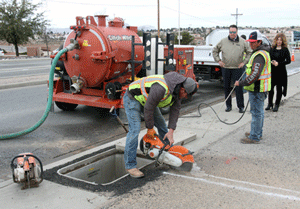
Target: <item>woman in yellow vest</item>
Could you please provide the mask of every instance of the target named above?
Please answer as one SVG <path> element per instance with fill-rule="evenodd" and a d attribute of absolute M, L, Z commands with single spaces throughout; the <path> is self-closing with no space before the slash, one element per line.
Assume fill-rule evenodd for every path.
<path fill-rule="evenodd" d="M 248 42 L 250 42 L 250 46 L 253 51 L 249 61 L 246 67 L 246 72 L 247 76 L 244 80 L 235 82 L 235 86 L 244 86 L 244 89 L 249 92 L 250 112 L 252 116 L 251 129 L 250 133 L 246 131 L 245 135 L 246 137 L 241 139 L 241 143 L 250 144 L 255 144 L 259 143 L 262 138 L 263 131 L 264 113 L 264 101 L 267 97 L 267 93 L 271 88 L 271 62 L 269 53 L 270 47 L 266 45 L 262 45 L 262 34 L 258 31 L 253 31 L 249 36 Z"/>
<path fill-rule="evenodd" d="M 181 107 L 181 99 L 188 95 L 197 92 L 197 84 L 192 78 L 188 78 L 181 75 L 176 72 L 171 72 L 164 75 L 157 75 L 149 76 L 131 83 L 123 98 L 123 102 L 129 125 L 129 131 L 126 138 L 126 142 L 124 154 L 125 168 L 127 170 L 131 177 L 138 178 L 142 177 L 145 175 L 135 167 L 137 166 L 136 157 L 138 142 L 138 138 L 141 127 L 141 119 L 142 105 L 144 108 L 144 117 L 146 128 L 148 129 L 147 134 L 152 135 L 153 137 L 154 125 L 158 130 L 159 137 L 163 139 L 168 139 L 171 144 L 174 144 L 173 133 L 176 128 L 177 121 L 179 116 L 179 112 Z M 169 122 L 168 127 L 158 107 L 165 107 L 170 105 Z"/>

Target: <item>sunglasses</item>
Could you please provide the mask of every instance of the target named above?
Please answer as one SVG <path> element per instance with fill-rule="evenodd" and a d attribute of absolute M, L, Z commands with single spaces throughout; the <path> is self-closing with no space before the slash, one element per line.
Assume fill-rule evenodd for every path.
<path fill-rule="evenodd" d="M 228 33 L 232 34 L 236 34 L 236 31 L 231 31 Z"/>

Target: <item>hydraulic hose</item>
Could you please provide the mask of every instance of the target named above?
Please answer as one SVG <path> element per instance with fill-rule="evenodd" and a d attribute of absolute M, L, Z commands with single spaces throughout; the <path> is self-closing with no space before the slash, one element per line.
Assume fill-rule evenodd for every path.
<path fill-rule="evenodd" d="M 50 111 L 52 105 L 53 95 L 53 87 L 54 73 L 57 62 L 62 54 L 73 49 L 73 44 L 71 44 L 66 48 L 65 48 L 58 52 L 58 53 L 55 57 L 52 63 L 49 76 L 49 90 L 47 106 L 45 111 L 43 115 L 39 121 L 36 124 L 29 128 L 25 130 L 15 133 L 8 134 L 6 135 L 2 135 L 1 134 L 0 139 L 10 139 L 25 135 L 35 130 L 44 123 Z"/>

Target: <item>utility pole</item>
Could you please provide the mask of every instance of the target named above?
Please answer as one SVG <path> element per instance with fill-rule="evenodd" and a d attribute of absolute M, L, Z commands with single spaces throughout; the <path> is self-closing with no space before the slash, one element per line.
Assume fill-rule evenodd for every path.
<path fill-rule="evenodd" d="M 180 0 L 178 2 L 178 28 L 179 26 L 178 35 L 178 43 L 180 46 L 180 38 L 181 40 L 180 31 Z"/>
<path fill-rule="evenodd" d="M 159 0 L 158 1 L 158 39 L 160 36 L 160 9 Z"/>
<path fill-rule="evenodd" d="M 236 26 L 238 26 L 238 16 L 240 15 L 244 15 L 242 14 L 238 14 L 238 8 L 236 8 L 236 14 L 231 14 L 231 16 L 236 16 Z"/>

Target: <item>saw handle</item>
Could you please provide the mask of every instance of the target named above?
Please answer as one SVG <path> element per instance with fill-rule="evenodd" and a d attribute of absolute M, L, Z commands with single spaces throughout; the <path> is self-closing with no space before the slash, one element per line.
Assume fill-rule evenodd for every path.
<path fill-rule="evenodd" d="M 155 135 L 157 135 L 155 130 L 152 128 L 153 129 L 148 129 L 147 132 L 147 137 L 150 139 L 154 139 Z"/>
<path fill-rule="evenodd" d="M 159 165 L 159 161 L 158 160 L 160 156 L 165 149 L 168 144 L 165 144 L 159 151 L 159 153 L 155 161 L 155 166 L 158 167 Z"/>

